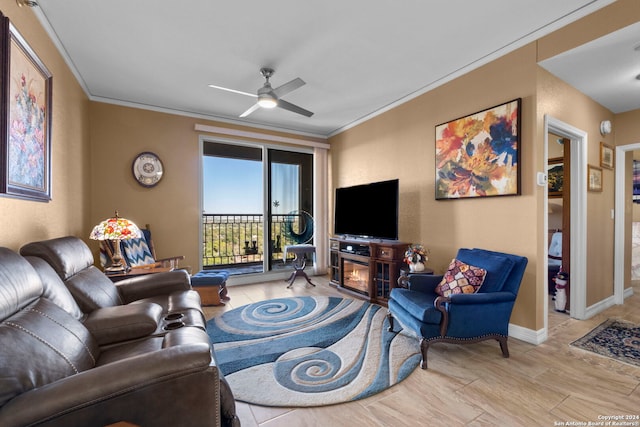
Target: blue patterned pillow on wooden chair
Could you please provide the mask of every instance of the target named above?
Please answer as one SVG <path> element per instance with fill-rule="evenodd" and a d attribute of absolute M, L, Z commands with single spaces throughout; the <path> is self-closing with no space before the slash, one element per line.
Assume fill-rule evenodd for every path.
<path fill-rule="evenodd" d="M 123 240 L 122 243 L 123 256 L 130 267 L 135 267 L 153 264 L 156 262 L 146 241 L 144 238 L 136 238 L 132 239 Z"/>

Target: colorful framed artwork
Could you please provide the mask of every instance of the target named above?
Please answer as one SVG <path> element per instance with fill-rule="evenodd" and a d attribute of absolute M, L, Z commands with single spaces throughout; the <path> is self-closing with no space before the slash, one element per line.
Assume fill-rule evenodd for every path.
<path fill-rule="evenodd" d="M 602 142 L 600 144 L 600 166 L 607 169 L 613 169 L 614 165 L 614 151 L 612 147 Z"/>
<path fill-rule="evenodd" d="M 594 192 L 603 192 L 603 177 L 602 168 L 596 166 L 588 165 L 588 190 Z"/>
<path fill-rule="evenodd" d="M 521 193 L 520 184 L 520 147 L 521 99 L 516 99 L 506 103 L 436 126 L 435 131 L 435 170 L 436 174 L 435 191 L 436 200 L 518 195 Z"/>
<path fill-rule="evenodd" d="M 564 172 L 564 159 L 560 157 L 548 159 L 547 173 L 548 187 L 548 198 L 560 198 L 563 196 Z"/>
<path fill-rule="evenodd" d="M 7 18 L 0 15 L 0 80 L 2 84 L 0 91 L 1 116 L 0 121 L 0 194 L 32 200 L 41 201 L 51 201 L 51 121 L 52 99 L 52 75 L 25 40 Z"/>

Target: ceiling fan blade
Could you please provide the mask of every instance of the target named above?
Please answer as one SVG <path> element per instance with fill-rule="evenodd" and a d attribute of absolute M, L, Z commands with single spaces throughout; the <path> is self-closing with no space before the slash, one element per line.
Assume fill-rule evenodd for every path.
<path fill-rule="evenodd" d="M 274 89 L 273 92 L 277 97 L 281 97 L 288 93 L 293 91 L 306 84 L 302 79 L 298 78 L 293 80 L 280 86 Z"/>
<path fill-rule="evenodd" d="M 249 115 L 255 111 L 259 108 L 260 108 L 258 104 L 256 103 L 251 107 L 239 116 L 241 118 L 245 117 Z"/>
<path fill-rule="evenodd" d="M 314 113 L 296 105 L 290 103 L 281 99 L 278 100 L 278 104 L 277 106 L 286 110 L 299 114 L 303 115 L 307 117 L 311 117 Z"/>
<path fill-rule="evenodd" d="M 256 98 L 258 96 L 255 94 L 253 94 L 228 88 L 223 87 L 214 85 L 212 84 L 207 85 L 212 88 L 213 88 L 230 92 L 243 95 L 252 97 Z"/>

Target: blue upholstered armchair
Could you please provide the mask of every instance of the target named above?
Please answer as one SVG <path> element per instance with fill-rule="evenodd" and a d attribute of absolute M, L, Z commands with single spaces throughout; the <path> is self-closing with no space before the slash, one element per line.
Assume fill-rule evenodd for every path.
<path fill-rule="evenodd" d="M 509 357 L 507 342 L 509 321 L 528 258 L 509 254 L 479 249 L 460 249 L 448 272 L 443 276 L 420 274 L 413 274 L 404 280 L 404 287 L 393 288 L 388 302 L 389 314 L 389 330 L 393 331 L 394 319 L 417 335 L 421 342 L 422 362 L 421 367 L 427 370 L 427 354 L 430 344 L 437 342 L 460 343 L 472 343 L 493 338 L 499 342 L 504 357 Z M 462 289 L 454 289 L 456 285 L 443 285 L 451 291 L 458 292 L 443 296 L 436 293 L 436 289 L 443 281 L 443 277 L 451 279 L 458 277 Z M 474 282 L 480 283 L 479 288 L 473 289 Z M 465 274 L 470 280 L 464 279 Z M 472 272 L 475 276 L 468 276 Z"/>

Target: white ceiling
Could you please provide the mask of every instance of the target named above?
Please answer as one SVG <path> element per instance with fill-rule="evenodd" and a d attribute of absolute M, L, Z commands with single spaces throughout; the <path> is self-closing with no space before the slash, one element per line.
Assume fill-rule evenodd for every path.
<path fill-rule="evenodd" d="M 288 130 L 307 135 L 330 136 L 427 91 L 609 4 L 614 0 L 446 0 L 329 0 L 317 1 L 281 0 L 262 1 L 164 0 L 39 0 L 34 12 L 52 36 L 91 99 L 262 127 Z M 282 98 L 316 113 L 309 118 L 280 109 L 257 111 L 243 120 L 237 117 L 254 103 L 254 98 L 209 88 L 208 83 L 253 93 L 264 84 L 258 69 L 268 65 L 276 70 L 270 82 L 276 87 L 297 77 L 302 78 L 307 84 Z M 552 72 L 574 74 L 568 65 L 570 54 L 544 64 Z M 580 76 L 587 76 L 582 64 Z"/>
<path fill-rule="evenodd" d="M 640 22 L 639 22 L 544 61 L 540 63 L 542 67 L 606 107 L 614 113 L 620 113 L 640 108 L 640 81 L 635 77 L 640 76 Z"/>

